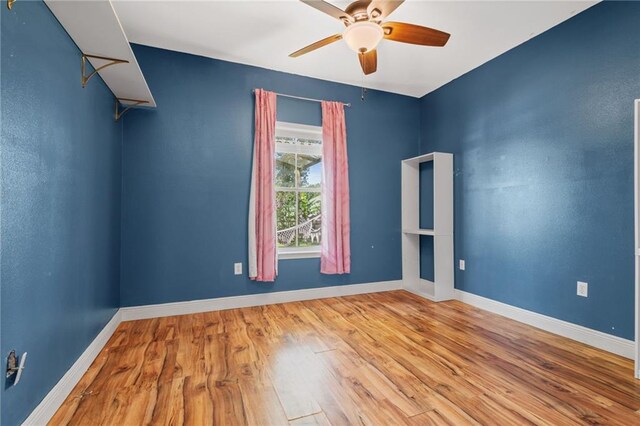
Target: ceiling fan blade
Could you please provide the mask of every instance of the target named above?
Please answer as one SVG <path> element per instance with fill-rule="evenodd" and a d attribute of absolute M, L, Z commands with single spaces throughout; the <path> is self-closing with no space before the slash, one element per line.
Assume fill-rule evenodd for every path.
<path fill-rule="evenodd" d="M 361 66 L 363 71 L 365 75 L 373 74 L 377 69 L 377 51 L 374 49 L 364 53 L 359 53 L 358 55 Z"/>
<path fill-rule="evenodd" d="M 367 9 L 370 17 L 374 20 L 379 22 L 386 18 L 402 4 L 404 0 L 391 1 L 379 0 L 377 1 L 372 1 L 369 5 Z"/>
<path fill-rule="evenodd" d="M 352 16 L 351 16 L 341 9 L 328 2 L 320 0 L 299 0 L 302 2 L 320 11 L 346 23 L 353 22 L 354 20 Z"/>
<path fill-rule="evenodd" d="M 410 24 L 398 22 L 386 22 L 382 24 L 384 31 L 384 38 L 393 41 L 420 45 L 441 47 L 446 44 L 450 36 L 448 33 L 426 27 Z"/>
<path fill-rule="evenodd" d="M 293 58 L 298 57 L 305 54 L 327 45 L 339 40 L 343 38 L 341 34 L 336 34 L 331 36 L 311 44 L 297 51 L 290 54 L 289 56 Z"/>

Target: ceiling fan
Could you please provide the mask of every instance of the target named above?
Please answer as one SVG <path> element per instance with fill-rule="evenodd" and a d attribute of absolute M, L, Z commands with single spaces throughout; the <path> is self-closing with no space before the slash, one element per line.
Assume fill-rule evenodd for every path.
<path fill-rule="evenodd" d="M 389 40 L 417 45 L 441 47 L 445 45 L 450 37 L 448 33 L 426 27 L 400 22 L 381 22 L 404 2 L 404 0 L 394 1 L 359 0 L 348 5 L 344 11 L 330 3 L 320 0 L 299 0 L 304 3 L 341 21 L 346 27 L 343 32 L 323 39 L 290 54 L 289 57 L 298 57 L 339 40 L 344 39 L 348 46 L 357 53 L 364 75 L 375 73 L 377 69 L 377 56 L 376 47 L 383 38 Z"/>

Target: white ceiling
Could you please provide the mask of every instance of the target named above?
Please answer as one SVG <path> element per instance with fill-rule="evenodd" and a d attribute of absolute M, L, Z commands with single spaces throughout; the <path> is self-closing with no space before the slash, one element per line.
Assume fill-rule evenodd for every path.
<path fill-rule="evenodd" d="M 113 5 L 130 42 L 235 62 L 322 79 L 420 97 L 597 3 L 593 1 L 432 1 L 408 0 L 391 15 L 390 20 L 406 22 L 435 28 L 452 34 L 448 44 L 443 48 L 417 46 L 383 40 L 378 47 L 378 72 L 363 77 L 357 57 L 342 40 L 298 58 L 289 58 L 288 54 L 318 40 L 344 30 L 342 23 L 296 0 L 258 1 L 114 0 Z M 349 1 L 331 1 L 344 9 Z"/>

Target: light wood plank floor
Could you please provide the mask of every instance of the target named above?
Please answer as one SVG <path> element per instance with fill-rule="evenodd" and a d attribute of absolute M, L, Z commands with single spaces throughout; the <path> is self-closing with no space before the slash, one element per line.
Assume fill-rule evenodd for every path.
<path fill-rule="evenodd" d="M 53 419 L 50 424 L 112 425 L 171 424 L 261 425 L 360 424 L 392 425 L 471 424 L 507 425 L 536 424 L 599 424 L 640 425 L 640 381 L 633 380 L 633 366 L 631 361 L 469 306 L 456 301 L 433 303 L 403 291 L 380 293 L 136 321 L 123 323 Z"/>

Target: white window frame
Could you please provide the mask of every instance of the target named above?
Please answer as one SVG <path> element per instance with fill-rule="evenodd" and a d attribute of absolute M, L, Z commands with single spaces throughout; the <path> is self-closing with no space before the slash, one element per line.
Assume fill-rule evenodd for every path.
<path fill-rule="evenodd" d="M 322 141 L 322 127 L 277 121 L 276 124 L 276 138 L 281 137 L 302 138 L 318 140 Z M 278 259 L 291 259 L 320 258 L 320 246 L 315 247 L 289 247 L 277 248 Z M 314 155 L 318 155 L 322 156 L 322 144 L 315 146 L 282 144 L 276 142 L 275 153 L 292 153 Z M 305 192 L 314 192 L 321 193 L 322 188 L 302 188 L 276 187 L 274 184 L 274 191 Z M 296 226 L 297 224 L 297 214 L 296 216 Z"/>

